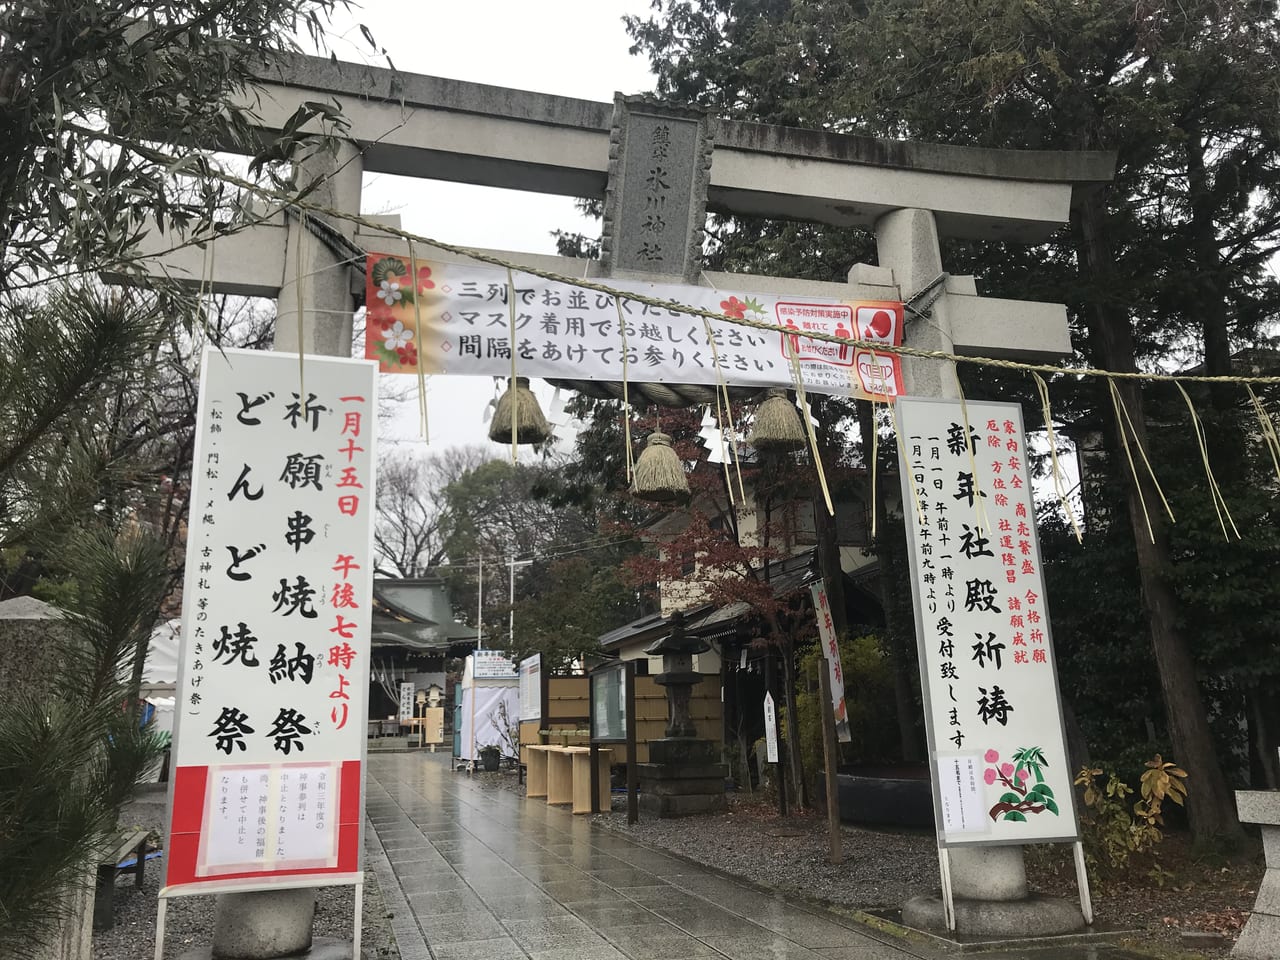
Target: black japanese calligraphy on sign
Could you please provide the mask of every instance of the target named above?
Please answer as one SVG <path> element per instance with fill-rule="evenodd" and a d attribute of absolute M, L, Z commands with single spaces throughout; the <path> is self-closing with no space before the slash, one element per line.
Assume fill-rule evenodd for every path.
<path fill-rule="evenodd" d="M 242 665 L 252 667 L 258 666 L 258 661 L 253 651 L 254 645 L 258 642 L 244 621 L 238 623 L 236 631 L 233 635 L 228 626 L 224 625 L 220 627 L 220 636 L 214 640 L 212 644 L 216 661 L 232 664 L 239 660 Z"/>
<path fill-rule="evenodd" d="M 314 733 L 314 729 L 304 723 L 306 717 L 293 708 L 281 708 L 278 713 L 267 736 L 273 739 L 273 748 L 287 756 L 295 748 L 301 753 L 305 748 L 301 738 L 305 735 Z"/>
<path fill-rule="evenodd" d="M 1055 679 L 1051 669 L 1037 548 L 1034 535 L 1034 509 L 1017 408 L 1006 404 L 970 403 L 966 413 L 949 401 L 899 400 L 895 413 L 903 443 L 900 452 L 905 503 L 914 500 L 907 516 L 931 747 L 937 752 L 934 785 L 942 835 L 952 842 L 1023 842 L 1070 837 L 1072 826 L 1058 806 L 1044 803 L 1042 798 L 1072 794 Z"/>
<path fill-rule="evenodd" d="M 288 658 L 284 644 L 279 644 L 269 666 L 269 676 L 273 684 L 286 679 L 290 681 L 299 680 L 305 684 L 310 684 L 314 672 L 315 657 L 307 652 L 304 643 L 295 642 L 296 654 Z"/>
<path fill-rule="evenodd" d="M 312 432 L 318 430 L 321 415 L 328 412 L 328 407 L 316 402 L 317 398 L 314 393 L 309 393 L 305 401 L 301 400 L 299 393 L 292 393 L 293 401 L 286 405 L 286 411 L 283 419 L 288 422 L 291 427 L 296 430 L 300 424 L 309 425 Z"/>
<path fill-rule="evenodd" d="M 224 707 L 214 723 L 212 731 L 207 736 L 216 738 L 214 748 L 230 756 L 236 747 L 241 751 L 247 750 L 244 741 L 245 735 L 255 733 L 254 728 L 247 724 L 248 715 L 234 707 Z"/>

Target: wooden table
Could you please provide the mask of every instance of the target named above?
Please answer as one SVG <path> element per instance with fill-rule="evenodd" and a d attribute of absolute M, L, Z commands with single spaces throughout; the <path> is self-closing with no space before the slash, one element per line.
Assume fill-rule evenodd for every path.
<path fill-rule="evenodd" d="M 526 744 L 526 798 L 546 798 L 548 794 L 548 773 L 549 753 L 563 749 L 557 746 L 541 744 Z"/>
<path fill-rule="evenodd" d="M 551 747 L 544 749 L 547 759 L 546 782 L 546 803 L 551 804 L 569 804 L 573 802 L 573 778 L 572 751 L 585 748 Z"/>
<path fill-rule="evenodd" d="M 590 747 L 572 747 L 566 749 L 572 758 L 572 810 L 574 814 L 588 814 L 592 812 L 590 752 Z M 598 748 L 597 766 L 599 771 L 598 794 L 598 810 L 608 812 L 611 806 L 611 788 L 610 784 L 611 752 L 610 748 Z"/>

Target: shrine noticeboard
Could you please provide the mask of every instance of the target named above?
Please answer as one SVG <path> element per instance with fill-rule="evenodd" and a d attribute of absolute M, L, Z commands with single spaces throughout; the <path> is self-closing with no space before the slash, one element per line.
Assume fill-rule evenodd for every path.
<path fill-rule="evenodd" d="M 205 349 L 202 364 L 187 538 L 165 894 L 230 890 L 267 881 L 295 887 L 324 876 L 334 882 L 359 871 L 370 642 L 377 365 L 363 361 L 307 357 L 300 386 L 297 355 L 254 351 Z"/>
<path fill-rule="evenodd" d="M 536 720 L 541 719 L 542 710 L 541 695 L 542 691 L 541 662 L 540 654 L 534 654 L 521 661 L 518 666 L 519 676 L 519 721 Z"/>
<path fill-rule="evenodd" d="M 1044 587 L 1021 409 L 1017 404 L 899 398 L 895 408 L 917 630 L 938 838 L 945 845 L 1074 841 L 1079 834 Z"/>
<path fill-rule="evenodd" d="M 792 387 L 792 355 L 796 357 L 805 388 L 812 392 L 889 400 L 901 393 L 901 360 L 896 354 L 813 339 L 808 332 L 895 346 L 903 342 L 903 304 L 895 301 L 862 301 L 768 295 L 695 286 L 611 280 L 609 285 L 620 290 L 687 305 L 726 317 L 719 322 L 622 298 L 623 328 L 613 296 L 516 271 L 514 275 L 516 370 L 520 376 L 617 381 L 627 377 L 635 381 L 716 385 L 720 377 L 737 386 Z M 505 377 L 511 375 L 511 311 L 507 301 L 507 270 L 491 266 L 418 260 L 413 278 L 406 259 L 384 254 L 369 254 L 366 275 L 366 356 L 379 362 L 385 373 L 440 373 Z M 776 329 L 765 330 L 728 322 L 733 319 L 758 321 Z"/>

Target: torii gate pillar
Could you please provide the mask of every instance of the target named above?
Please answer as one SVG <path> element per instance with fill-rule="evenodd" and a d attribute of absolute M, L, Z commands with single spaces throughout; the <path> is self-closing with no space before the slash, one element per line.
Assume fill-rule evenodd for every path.
<path fill-rule="evenodd" d="M 901 297 L 905 301 L 937 279 L 943 271 L 935 215 L 930 210 L 905 208 L 890 212 L 877 220 L 874 227 L 879 265 L 891 269 Z M 907 392 L 915 396 L 958 398 L 953 363 L 914 357 L 903 357 L 903 373 Z M 912 347 L 954 353 L 954 346 L 946 296 L 940 296 L 934 305 L 930 320 L 906 318 L 905 339 Z"/>
<path fill-rule="evenodd" d="M 274 350 L 344 357 L 351 357 L 354 307 L 349 273 L 333 250 L 292 216 L 288 221 L 284 266 L 284 282 L 278 294 Z M 316 183 L 307 199 L 310 203 L 334 210 L 358 214 L 360 209 L 363 166 L 360 151 L 346 140 L 337 140 L 330 147 L 300 163 L 299 184 Z M 350 220 L 324 220 L 324 228 L 352 240 L 356 227 Z M 299 342 L 299 295 L 302 299 L 301 350 Z"/>
<path fill-rule="evenodd" d="M 1084 917 L 1073 903 L 1064 900 L 1030 897 L 1021 845 L 939 849 L 943 871 L 947 874 L 956 906 L 956 927 L 963 934 L 1012 936 L 1053 935 L 1084 929 Z M 883 215 L 874 225 L 879 265 L 891 269 L 902 300 L 908 300 L 943 274 L 936 219 L 931 210 L 904 208 Z M 960 396 L 954 362 L 915 357 L 903 357 L 905 386 L 909 395 L 955 399 Z M 915 348 L 955 353 L 945 284 L 927 319 L 906 319 L 905 338 Z M 948 924 L 941 898 L 921 895 L 904 904 L 903 920 L 911 925 L 945 930 Z"/>

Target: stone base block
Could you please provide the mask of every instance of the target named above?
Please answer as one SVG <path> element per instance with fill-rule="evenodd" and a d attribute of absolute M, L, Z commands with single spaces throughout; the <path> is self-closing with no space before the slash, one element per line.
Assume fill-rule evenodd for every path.
<path fill-rule="evenodd" d="M 987 901 L 956 898 L 956 933 L 967 936 L 1022 938 L 1057 936 L 1081 932 L 1085 929 L 1084 919 L 1077 904 L 1057 898 L 1033 895 L 1025 899 L 1012 901 Z M 940 894 L 911 898 L 902 908 L 902 920 L 905 925 L 945 934 L 947 930 L 943 902 Z"/>
<path fill-rule="evenodd" d="M 225 894 L 217 897 L 212 946 L 213 956 L 219 960 L 269 960 L 301 954 L 312 946 L 312 927 L 317 892 L 309 887 L 283 890 Z"/>
<path fill-rule="evenodd" d="M 639 797 L 639 807 L 642 812 L 662 818 L 671 818 L 720 812 L 727 808 L 727 802 L 723 792 L 715 794 L 671 795 L 656 794 L 651 792 L 642 792 Z"/>
<path fill-rule="evenodd" d="M 649 814 L 665 818 L 717 812 L 726 809 L 724 786 L 727 768 L 720 760 L 720 746 L 713 741 L 688 738 L 666 738 L 649 742 L 650 762 L 637 765 L 640 794 L 639 808 Z"/>
<path fill-rule="evenodd" d="M 728 766 L 720 763 L 702 764 L 669 764 L 648 763 L 637 765 L 638 777 L 643 782 L 660 781 L 711 780 L 717 781 L 716 790 L 723 790 L 723 783 L 728 774 Z"/>
<path fill-rule="evenodd" d="M 309 949 L 272 960 L 352 960 L 352 942 L 332 938 L 315 938 Z M 212 945 L 187 951 L 179 955 L 179 960 L 239 960 L 239 958 L 214 957 Z M 362 949 L 360 954 L 361 960 L 369 960 L 369 955 Z"/>
<path fill-rule="evenodd" d="M 651 764 L 668 765 L 677 765 L 692 764 L 701 765 L 718 764 L 721 759 L 721 750 L 720 745 L 710 740 L 690 738 L 663 738 L 649 741 L 649 759 Z"/>
<path fill-rule="evenodd" d="M 706 779 L 663 779 L 642 781 L 642 792 L 661 796 L 724 795 L 724 777 Z"/>

